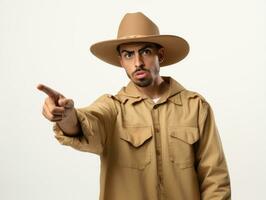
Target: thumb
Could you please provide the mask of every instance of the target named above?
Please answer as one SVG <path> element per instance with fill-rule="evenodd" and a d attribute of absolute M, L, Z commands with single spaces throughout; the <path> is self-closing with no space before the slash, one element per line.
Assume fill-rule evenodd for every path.
<path fill-rule="evenodd" d="M 72 99 L 68 99 L 63 97 L 64 98 L 60 98 L 58 101 L 58 105 L 62 107 L 68 108 L 69 109 L 74 107 L 74 101 Z"/>

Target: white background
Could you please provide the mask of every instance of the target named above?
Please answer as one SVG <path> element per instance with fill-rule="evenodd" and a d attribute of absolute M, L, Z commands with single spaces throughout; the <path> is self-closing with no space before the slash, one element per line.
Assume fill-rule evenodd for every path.
<path fill-rule="evenodd" d="M 48 199 L 81 200 L 85 199 L 96 200 L 99 194 L 99 159 L 96 155 L 79 152 L 59 144 L 54 138 L 51 124 L 42 117 L 41 110 L 45 95 L 36 89 L 37 83 L 44 83 L 61 92 L 68 97 L 73 98 L 77 107 L 85 106 L 104 93 L 115 93 L 129 81 L 123 70 L 104 63 L 92 55 L 88 50 L 91 44 L 98 41 L 115 38 L 119 22 L 126 12 L 142 11 L 159 26 L 162 34 L 174 34 L 185 38 L 190 44 L 191 50 L 189 56 L 181 62 L 162 69 L 160 74 L 172 76 L 188 89 L 201 93 L 213 108 L 230 171 L 233 200 L 265 199 L 266 165 L 266 87 L 265 69 L 266 59 L 266 0 L 228 0 L 218 1 L 214 0 L 154 1 L 134 1 L 42 0 L 0 0 L 0 128 L 0 200 L 44 200 Z"/>

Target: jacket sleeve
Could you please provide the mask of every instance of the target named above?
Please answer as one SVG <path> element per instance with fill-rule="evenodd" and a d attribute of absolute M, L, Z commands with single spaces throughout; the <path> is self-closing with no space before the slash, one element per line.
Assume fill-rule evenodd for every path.
<path fill-rule="evenodd" d="M 222 144 L 219 135 L 215 122 L 214 115 L 212 110 L 210 106 L 206 101 L 202 101 L 200 110 L 199 119 L 199 124 L 200 138 L 197 144 L 196 153 L 197 166 L 196 166 L 199 182 L 201 194 L 201 200 L 231 200 L 231 191 L 229 174 L 224 153 L 222 148 Z"/>
<path fill-rule="evenodd" d="M 54 124 L 53 129 L 55 134 L 55 138 L 63 145 L 70 146 L 78 150 L 83 151 L 94 153 L 99 155 L 103 153 L 106 141 L 107 141 L 108 137 L 112 132 L 116 118 L 116 110 L 114 102 L 110 95 L 103 95 L 90 105 L 86 107 L 82 108 L 76 109 L 76 113 L 81 127 L 81 131 L 77 136 L 73 137 L 65 135 L 58 125 Z"/>

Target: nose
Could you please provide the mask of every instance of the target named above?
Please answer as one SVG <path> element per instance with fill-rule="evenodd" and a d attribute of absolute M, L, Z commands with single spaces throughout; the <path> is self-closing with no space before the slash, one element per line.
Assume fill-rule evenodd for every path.
<path fill-rule="evenodd" d="M 144 64 L 142 56 L 138 53 L 137 53 L 135 57 L 135 67 L 137 68 L 143 66 Z"/>

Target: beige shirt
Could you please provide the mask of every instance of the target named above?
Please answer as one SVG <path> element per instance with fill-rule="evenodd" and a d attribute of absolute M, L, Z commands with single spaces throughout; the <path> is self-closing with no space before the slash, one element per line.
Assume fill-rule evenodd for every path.
<path fill-rule="evenodd" d="M 225 158 L 211 107 L 202 96 L 197 93 L 187 90 L 172 78 L 168 77 L 163 77 L 170 85 L 169 90 L 155 103 L 149 98 L 138 91 L 132 81 L 116 95 L 104 95 L 99 98 L 88 107 L 77 109 L 78 118 L 82 128 L 82 133 L 77 137 L 66 137 L 56 124 L 54 127 L 55 136 L 61 144 L 68 145 L 79 150 L 99 154 L 101 161 L 100 188 L 100 200 L 227 200 L 231 199 L 230 182 Z"/>

